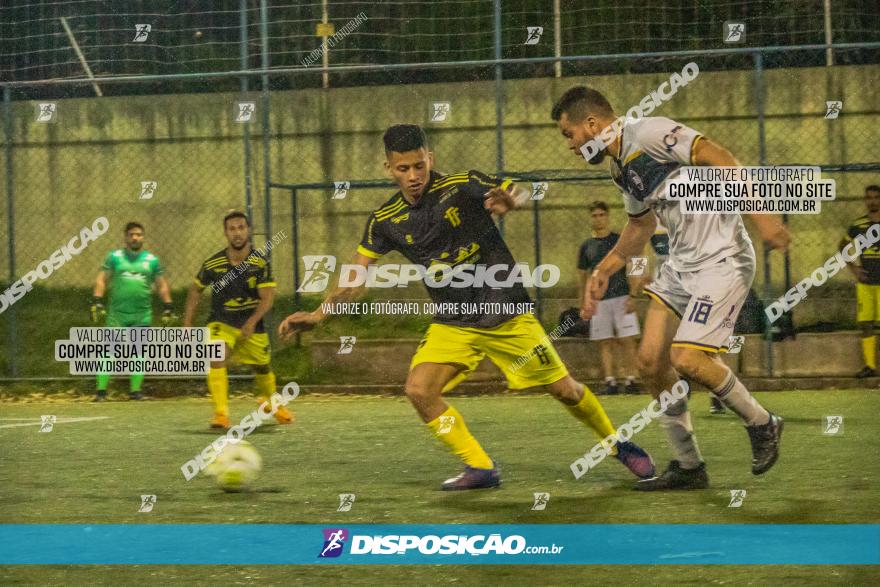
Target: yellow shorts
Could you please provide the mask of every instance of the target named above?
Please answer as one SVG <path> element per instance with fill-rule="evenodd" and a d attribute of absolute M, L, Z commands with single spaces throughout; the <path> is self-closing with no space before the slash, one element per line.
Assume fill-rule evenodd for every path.
<path fill-rule="evenodd" d="M 502 371 L 506 378 L 510 389 L 521 389 L 549 384 L 568 376 L 568 371 L 538 320 L 531 314 L 524 314 L 515 317 L 494 328 L 460 327 L 434 323 L 430 325 L 411 362 L 410 369 L 421 363 L 459 364 L 465 366 L 463 370 L 444 387 L 443 391 L 450 390 L 472 373 L 486 355 Z"/>
<path fill-rule="evenodd" d="M 857 309 L 857 322 L 871 322 L 880 321 L 880 285 L 872 285 L 861 283 L 856 283 L 857 300 L 858 304 Z"/>
<path fill-rule="evenodd" d="M 241 333 L 240 329 L 228 325 L 220 322 L 211 322 L 207 325 L 210 330 L 212 340 L 223 340 L 233 352 L 236 361 L 243 364 L 266 365 L 270 363 L 270 345 L 268 333 L 255 333 L 243 342 L 239 338 Z M 232 358 L 227 356 L 227 361 Z"/>

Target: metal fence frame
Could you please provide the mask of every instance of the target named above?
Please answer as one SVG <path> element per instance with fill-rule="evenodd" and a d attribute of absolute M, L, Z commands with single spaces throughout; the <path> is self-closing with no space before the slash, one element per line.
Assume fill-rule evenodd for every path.
<path fill-rule="evenodd" d="M 722 49 L 592 55 L 502 59 L 501 29 L 502 17 L 501 0 L 493 0 L 494 59 L 381 65 L 359 65 L 314 67 L 270 68 L 268 46 L 268 10 L 266 0 L 260 0 L 260 26 L 261 68 L 248 70 L 247 0 L 240 0 L 240 52 L 242 69 L 235 71 L 94 78 L 0 82 L 3 89 L 3 114 L 5 185 L 7 204 L 7 249 L 9 257 L 8 281 L 16 281 L 14 218 L 15 201 L 13 167 L 12 90 L 20 88 L 36 88 L 50 86 L 132 83 L 240 78 L 241 92 L 248 92 L 251 78 L 259 76 L 261 89 L 261 135 L 264 155 L 261 181 L 263 186 L 265 235 L 271 235 L 271 189 L 290 189 L 294 210 L 293 230 L 296 235 L 296 193 L 298 189 L 331 187 L 333 184 L 297 184 L 294 178 L 282 178 L 277 182 L 273 181 L 270 152 L 271 146 L 269 123 L 270 107 L 269 77 L 305 74 L 310 75 L 387 70 L 427 70 L 449 68 L 494 67 L 495 109 L 496 173 L 508 175 L 535 175 L 528 173 L 513 174 L 505 169 L 504 148 L 504 66 L 549 63 L 560 64 L 570 62 L 608 61 L 645 58 L 677 58 L 702 56 L 749 55 L 753 58 L 756 113 L 758 128 L 759 166 L 766 163 L 764 55 L 770 53 L 820 50 L 830 54 L 836 50 L 861 49 L 880 49 L 880 42 L 800 45 L 791 46 L 726 48 Z M 248 215 L 252 215 L 252 195 L 253 175 L 249 130 L 245 125 L 242 152 L 244 163 L 243 191 Z M 15 348 L 17 334 L 16 311 L 14 305 L 6 311 L 9 317 L 8 348 Z M 768 377 L 773 375 L 773 351 L 771 335 L 768 325 L 765 354 Z M 772 299 L 769 256 L 764 254 L 765 285 L 763 295 L 766 302 Z M 539 206 L 535 201 L 534 212 L 535 248 L 536 258 L 540 259 L 540 235 Z M 829 170 L 850 171 L 880 168 L 879 164 L 828 167 Z M 10 363 L 10 377 L 18 378 L 17 361 L 13 353 Z M 784 262 L 786 286 L 791 281 L 788 255 Z M 376 187 L 381 184 L 352 181 L 352 187 Z M 596 179 L 592 177 L 571 177 L 552 181 L 580 181 Z M 295 266 L 295 280 L 298 281 L 299 268 Z M 298 250 L 294 250 L 294 258 L 298 259 Z M 294 239 L 294 246 L 298 248 L 298 240 Z M 537 295 L 540 308 L 540 291 Z"/>

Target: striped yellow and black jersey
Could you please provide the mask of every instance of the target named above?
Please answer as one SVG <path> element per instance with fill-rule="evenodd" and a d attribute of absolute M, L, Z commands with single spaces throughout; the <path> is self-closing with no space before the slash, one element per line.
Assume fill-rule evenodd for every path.
<path fill-rule="evenodd" d="M 874 285 L 880 285 L 880 243 L 876 243 L 864 251 L 863 251 L 860 257 L 860 264 L 866 274 L 867 284 Z M 859 235 L 864 235 L 869 227 L 876 223 L 870 219 L 866 214 L 855 220 L 847 231 L 846 242 L 852 242 Z"/>
<path fill-rule="evenodd" d="M 472 171 L 445 176 L 433 171 L 425 191 L 416 204 L 410 204 L 399 192 L 371 214 L 358 250 L 363 255 L 376 259 L 393 250 L 400 251 L 410 262 L 430 268 L 439 264 L 454 267 L 458 265 L 473 265 L 477 266 L 504 265 L 494 276 L 500 282 L 508 279 L 515 262 L 500 233 L 491 214 L 484 206 L 484 194 L 496 186 L 508 187 L 513 181 Z M 486 285 L 469 287 L 427 287 L 434 303 L 466 304 L 470 307 L 499 303 L 518 308 L 530 302 L 530 297 L 520 282 L 506 287 L 494 289 Z M 503 312 L 452 312 L 434 315 L 434 322 L 452 325 L 487 328 L 496 326 L 523 312 Z"/>
<path fill-rule="evenodd" d="M 209 322 L 217 321 L 239 329 L 253 314 L 260 301 L 258 289 L 277 286 L 271 272 L 270 263 L 260 251 L 254 251 L 241 263 L 232 266 L 225 248 L 210 257 L 204 262 L 195 278 L 195 283 L 202 288 L 210 286 L 212 290 L 211 311 Z M 265 332 L 263 322 L 261 319 L 254 330 L 260 333 Z"/>

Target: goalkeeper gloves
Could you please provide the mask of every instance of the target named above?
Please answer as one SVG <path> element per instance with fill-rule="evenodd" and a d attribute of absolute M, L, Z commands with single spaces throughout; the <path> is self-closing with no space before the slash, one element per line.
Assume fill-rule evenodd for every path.
<path fill-rule="evenodd" d="M 107 312 L 103 302 L 103 297 L 94 296 L 90 308 L 91 320 L 93 323 L 97 323 L 101 320 L 106 317 Z"/>
<path fill-rule="evenodd" d="M 167 326 L 178 319 L 177 315 L 174 314 L 173 307 L 172 303 L 165 303 L 164 308 L 161 319 L 163 326 Z"/>

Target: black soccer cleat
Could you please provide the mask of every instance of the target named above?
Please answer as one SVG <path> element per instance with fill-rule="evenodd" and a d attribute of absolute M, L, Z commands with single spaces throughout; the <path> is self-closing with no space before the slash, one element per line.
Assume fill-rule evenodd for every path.
<path fill-rule="evenodd" d="M 782 418 L 771 413 L 769 422 L 764 425 L 746 427 L 751 442 L 753 455 L 752 472 L 756 476 L 762 474 L 771 468 L 778 459 L 784 422 Z"/>
<path fill-rule="evenodd" d="M 500 473 L 493 461 L 493 468 L 489 469 L 483 469 L 466 466 L 463 472 L 455 477 L 446 480 L 442 485 L 441 489 L 444 491 L 455 491 L 491 488 L 497 487 L 501 485 Z"/>
<path fill-rule="evenodd" d="M 129 399 L 133 401 L 140 401 L 144 399 L 143 393 L 139 392 L 133 392 L 129 394 Z"/>
<path fill-rule="evenodd" d="M 641 390 L 640 384 L 637 381 L 633 380 L 626 384 L 625 389 L 625 393 L 631 395 L 636 395 L 640 394 Z"/>
<path fill-rule="evenodd" d="M 634 489 L 640 491 L 686 490 L 706 489 L 709 485 L 705 464 L 701 462 L 696 469 L 682 469 L 678 460 L 673 460 L 665 472 L 659 476 L 637 482 Z"/>
<path fill-rule="evenodd" d="M 107 400 L 107 394 L 106 390 L 98 390 L 95 397 L 92 401 L 95 402 L 103 402 Z"/>
<path fill-rule="evenodd" d="M 711 402 L 710 407 L 710 414 L 723 414 L 726 410 L 724 404 L 718 398 L 711 394 L 710 399 Z"/>
<path fill-rule="evenodd" d="M 877 376 L 877 372 L 869 366 L 865 366 L 854 376 L 859 379 L 863 379 Z"/>

